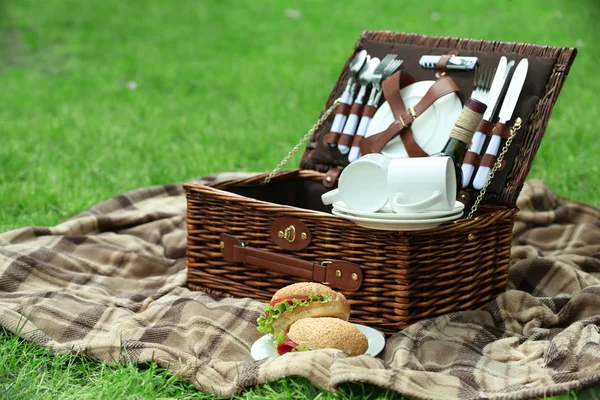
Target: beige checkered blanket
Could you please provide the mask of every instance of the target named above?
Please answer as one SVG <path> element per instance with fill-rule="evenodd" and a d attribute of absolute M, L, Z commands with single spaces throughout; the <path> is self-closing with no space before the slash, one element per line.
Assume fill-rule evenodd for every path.
<path fill-rule="evenodd" d="M 111 362 L 146 362 L 152 360 L 207 392 L 230 397 L 246 387 L 288 375 L 301 375 L 329 391 L 346 382 L 360 382 L 382 386 L 414 398 L 474 399 L 479 398 L 518 399 L 561 393 L 600 382 L 600 209 L 559 198 L 540 181 L 527 181 L 519 200 L 519 213 L 515 224 L 509 290 L 482 310 L 455 313 L 414 324 L 390 338 L 380 357 L 363 356 L 350 358 L 333 349 L 294 354 L 255 362 L 250 355 L 250 345 L 260 337 L 254 324 L 264 305 L 251 299 L 223 299 L 185 289 L 186 200 L 180 185 L 148 188 L 122 194 L 54 227 L 29 227 L 0 234 L 0 325 L 24 338 L 61 353 L 85 352 L 86 356 Z M 240 174 L 221 174 L 206 179 L 233 178 Z"/>

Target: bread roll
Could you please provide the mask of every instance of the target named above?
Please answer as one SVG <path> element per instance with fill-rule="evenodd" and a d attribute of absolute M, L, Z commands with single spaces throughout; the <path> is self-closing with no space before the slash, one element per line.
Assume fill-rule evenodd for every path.
<path fill-rule="evenodd" d="M 337 318 L 322 317 L 320 318 L 307 318 L 299 319 L 290 326 L 287 337 L 296 344 L 304 346 L 311 350 L 327 348 L 333 348 L 341 350 L 351 356 L 355 356 L 363 354 L 368 350 L 368 339 L 360 330 L 350 323 Z"/>
<path fill-rule="evenodd" d="M 308 282 L 306 283 L 298 283 L 287 286 L 281 289 L 274 294 L 272 298 L 272 303 L 280 299 L 306 298 L 314 294 L 327 296 L 331 299 L 325 303 L 317 302 L 313 302 L 305 306 L 298 306 L 292 310 L 283 312 L 280 316 L 271 323 L 274 334 L 285 331 L 296 321 L 303 318 L 330 317 L 338 318 L 347 321 L 350 315 L 350 306 L 344 295 L 322 284 Z"/>

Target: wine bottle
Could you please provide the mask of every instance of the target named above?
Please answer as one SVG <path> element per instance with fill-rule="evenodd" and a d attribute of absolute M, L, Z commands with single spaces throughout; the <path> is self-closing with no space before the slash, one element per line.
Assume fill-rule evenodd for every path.
<path fill-rule="evenodd" d="M 486 109 L 485 104 L 471 97 L 466 103 L 462 111 L 452 129 L 450 133 L 449 138 L 441 152 L 429 155 L 432 157 L 451 157 L 455 168 L 457 190 L 462 186 L 462 169 L 461 167 L 462 161 L 471 143 L 471 140 L 481 120 Z"/>

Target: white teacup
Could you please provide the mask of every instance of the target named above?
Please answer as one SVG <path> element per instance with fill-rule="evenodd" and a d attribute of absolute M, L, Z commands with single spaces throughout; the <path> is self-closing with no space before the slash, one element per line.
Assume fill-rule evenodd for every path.
<path fill-rule="evenodd" d="M 454 163 L 450 157 L 419 157 L 413 158 L 394 159 L 390 163 L 388 169 L 388 195 L 391 208 L 397 213 L 415 213 L 425 211 L 449 211 L 454 208 L 457 194 L 457 187 Z"/>
<path fill-rule="evenodd" d="M 337 201 L 342 201 L 350 208 L 358 211 L 367 212 L 376 212 L 386 205 L 388 201 L 387 173 L 390 162 L 390 158 L 378 153 L 372 153 L 361 157 L 345 167 L 339 177 L 338 188 L 330 191 L 322 195 L 322 200 L 325 205 L 331 204 Z"/>

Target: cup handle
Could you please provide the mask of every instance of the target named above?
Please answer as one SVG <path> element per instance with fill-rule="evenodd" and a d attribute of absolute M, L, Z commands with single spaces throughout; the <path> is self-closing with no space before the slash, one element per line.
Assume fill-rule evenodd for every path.
<path fill-rule="evenodd" d="M 406 204 L 401 202 L 407 198 L 406 194 L 402 192 L 397 193 L 394 197 L 392 203 L 393 210 L 397 213 L 410 212 L 418 212 L 423 211 L 431 207 L 437 203 L 441 200 L 443 196 L 441 191 L 435 190 L 430 197 L 422 201 L 416 203 Z"/>
<path fill-rule="evenodd" d="M 324 205 L 329 205 L 335 202 L 340 200 L 339 188 L 338 190 L 337 188 L 322 194 L 321 199 Z"/>

